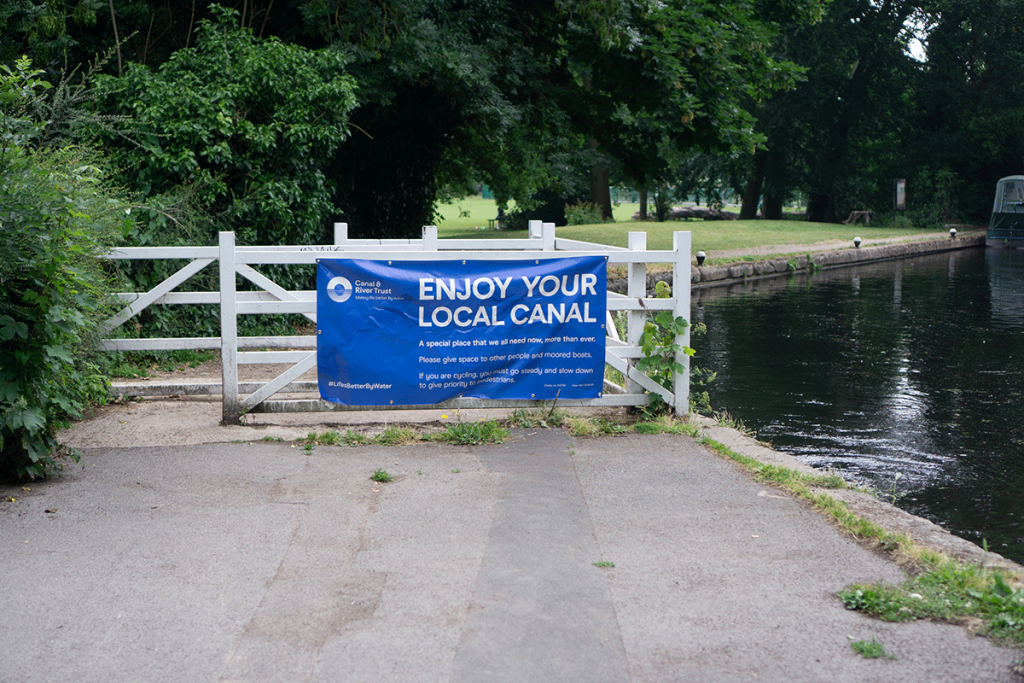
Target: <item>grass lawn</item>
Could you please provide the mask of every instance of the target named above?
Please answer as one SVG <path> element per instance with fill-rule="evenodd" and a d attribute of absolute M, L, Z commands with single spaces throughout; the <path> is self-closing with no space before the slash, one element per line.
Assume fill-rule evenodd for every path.
<path fill-rule="evenodd" d="M 496 202 L 492 199 L 483 199 L 479 196 L 469 196 L 461 199 L 451 204 L 438 204 L 436 208 L 441 215 L 438 225 L 440 236 L 449 236 L 448 231 L 471 231 L 488 226 L 488 220 L 494 220 L 497 214 Z"/>
<path fill-rule="evenodd" d="M 834 240 L 851 241 L 856 235 L 866 240 L 896 237 L 908 234 L 908 229 L 860 225 L 854 226 L 838 224 L 785 220 L 712 221 L 692 220 L 637 223 L 630 218 L 638 209 L 638 204 L 621 204 L 613 208 L 616 223 L 561 227 L 557 229 L 557 236 L 616 246 L 627 247 L 629 231 L 646 231 L 648 249 L 671 249 L 672 232 L 689 230 L 692 234 L 692 249 L 710 252 L 757 247 L 766 245 L 803 244 Z M 496 202 L 478 197 L 466 197 L 453 204 L 440 206 L 439 236 L 443 238 L 483 238 L 487 237 L 526 238 L 525 232 L 508 232 L 488 229 L 488 219 L 494 219 L 497 213 Z"/>
<path fill-rule="evenodd" d="M 646 231 L 648 249 L 671 249 L 673 231 L 691 231 L 692 251 L 703 250 L 709 252 L 748 248 L 766 245 L 807 244 L 837 239 L 852 242 L 853 237 L 858 236 L 865 240 L 899 236 L 908 234 L 908 229 L 858 226 L 824 223 L 810 223 L 803 221 L 770 221 L 760 220 L 738 221 L 716 221 L 686 220 L 660 223 L 656 222 L 562 227 L 557 230 L 557 236 L 626 247 L 629 231 Z"/>

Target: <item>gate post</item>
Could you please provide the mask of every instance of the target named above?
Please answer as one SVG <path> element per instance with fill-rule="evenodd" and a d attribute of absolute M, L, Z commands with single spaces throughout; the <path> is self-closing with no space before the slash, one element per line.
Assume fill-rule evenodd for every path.
<path fill-rule="evenodd" d="M 675 253 L 675 260 L 673 264 L 673 290 L 674 304 L 673 317 L 683 317 L 689 324 L 690 320 L 691 285 L 691 267 L 690 262 L 691 240 L 691 231 L 678 231 L 673 233 L 673 249 Z M 673 373 L 673 393 L 675 397 L 675 414 L 680 417 L 689 415 L 689 390 L 690 356 L 681 350 L 676 352 L 676 360 L 684 369 L 684 373 Z M 683 334 L 676 337 L 675 343 L 682 348 L 690 345 L 690 329 L 688 324 Z"/>
<path fill-rule="evenodd" d="M 237 325 L 236 306 L 235 234 L 231 232 L 219 232 L 219 269 L 220 315 L 222 367 L 222 425 L 237 425 L 241 423 L 238 387 Z"/>
<path fill-rule="evenodd" d="M 344 222 L 337 222 L 333 224 L 334 230 L 334 245 L 344 245 L 348 240 L 348 224 Z"/>
<path fill-rule="evenodd" d="M 438 228 L 435 226 L 423 226 L 422 231 L 422 247 L 423 251 L 438 251 Z"/>
<path fill-rule="evenodd" d="M 627 296 L 631 298 L 641 300 L 647 297 L 647 264 L 629 262 L 627 276 Z M 627 314 L 627 344 L 639 347 L 647 317 L 647 312 L 640 310 L 629 310 Z M 628 232 L 628 250 L 633 251 L 647 251 L 647 232 Z M 627 376 L 625 385 L 626 393 L 631 394 L 644 394 L 643 387 Z M 634 369 L 636 360 L 627 360 L 630 370 Z"/>

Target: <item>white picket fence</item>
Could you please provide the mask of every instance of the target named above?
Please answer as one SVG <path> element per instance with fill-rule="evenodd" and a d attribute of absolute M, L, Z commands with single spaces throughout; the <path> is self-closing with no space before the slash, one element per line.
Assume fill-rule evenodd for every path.
<path fill-rule="evenodd" d="M 439 405 L 342 406 L 320 400 L 316 383 L 299 379 L 316 365 L 316 336 L 238 337 L 238 315 L 271 314 L 300 314 L 316 322 L 316 291 L 287 291 L 252 267 L 265 264 L 315 264 L 319 258 L 356 258 L 370 260 L 506 260 L 561 258 L 606 254 L 609 266 L 627 263 L 628 287 L 626 295 L 608 292 L 606 363 L 626 377 L 623 387 L 606 380 L 601 398 L 557 401 L 560 406 L 645 406 L 649 401 L 648 391 L 658 394 L 680 415 L 688 414 L 689 357 L 680 351 L 676 359 L 686 371 L 676 374 L 670 391 L 636 369 L 635 361 L 643 356 L 638 343 L 649 313 L 665 310 L 689 320 L 691 232 L 674 232 L 672 251 L 646 250 L 646 232 L 629 232 L 629 248 L 612 247 L 556 237 L 553 224 L 530 223 L 528 239 L 438 239 L 436 227 L 424 227 L 422 239 L 396 240 L 348 239 L 346 224 L 336 223 L 334 245 L 294 246 L 236 246 L 234 232 L 221 232 L 218 247 L 135 247 L 115 249 L 103 256 L 108 259 L 185 259 L 188 263 L 148 292 L 116 294 L 127 306 L 103 325 L 103 348 L 113 351 L 195 349 L 220 349 L 222 362 L 221 383 L 120 383 L 111 390 L 125 396 L 191 395 L 222 395 L 224 424 L 237 424 L 245 412 L 300 412 L 324 410 L 377 410 L 488 407 L 531 407 L 545 402 L 525 400 L 492 400 L 460 397 Z M 150 305 L 216 305 L 220 306 L 220 337 L 138 338 L 112 338 L 110 334 Z M 671 263 L 674 287 L 671 298 L 647 298 L 646 275 L 648 263 Z M 175 292 L 178 287 L 215 261 L 219 266 L 219 291 Z M 280 364 L 290 366 L 270 382 L 239 382 L 239 364 Z M 626 340 L 620 339 L 612 319 L 615 311 L 627 311 Z M 259 291 L 237 291 L 238 275 L 259 287 Z M 689 330 L 675 341 L 681 346 L 689 345 Z M 277 393 L 288 393 L 293 398 L 270 400 Z M 301 395 L 316 393 L 316 398 Z"/>

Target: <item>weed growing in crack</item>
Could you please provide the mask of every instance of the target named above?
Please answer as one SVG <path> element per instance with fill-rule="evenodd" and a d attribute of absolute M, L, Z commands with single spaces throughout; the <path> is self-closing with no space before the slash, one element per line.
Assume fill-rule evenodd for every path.
<path fill-rule="evenodd" d="M 883 658 L 894 660 L 897 658 L 886 652 L 882 644 L 872 637 L 871 641 L 860 640 L 851 642 L 851 648 L 856 652 L 866 659 Z"/>
<path fill-rule="evenodd" d="M 386 446 L 402 445 L 413 441 L 417 439 L 417 434 L 412 428 L 393 425 L 385 428 L 382 433 L 373 439 L 373 443 Z"/>
<path fill-rule="evenodd" d="M 503 443 L 510 435 L 508 431 L 493 420 L 472 423 L 470 422 L 445 425 L 445 430 L 435 437 L 437 440 L 456 445 L 478 445 L 488 443 Z"/>
<path fill-rule="evenodd" d="M 393 476 L 386 471 L 382 468 L 377 468 L 371 476 L 371 480 L 381 483 L 387 483 L 393 481 Z"/>

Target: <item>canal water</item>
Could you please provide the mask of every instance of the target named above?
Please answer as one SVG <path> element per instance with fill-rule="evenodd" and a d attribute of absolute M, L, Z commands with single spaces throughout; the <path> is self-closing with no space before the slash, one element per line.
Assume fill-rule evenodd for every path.
<path fill-rule="evenodd" d="M 706 323 L 708 334 L 694 337 L 695 364 L 719 373 L 708 389 L 714 410 L 726 411 L 756 433 L 758 438 L 818 469 L 834 469 L 848 480 L 871 487 L 904 509 L 1016 561 L 1024 563 L 1024 251 L 971 249 L 942 254 L 693 291 L 692 320 Z"/>

